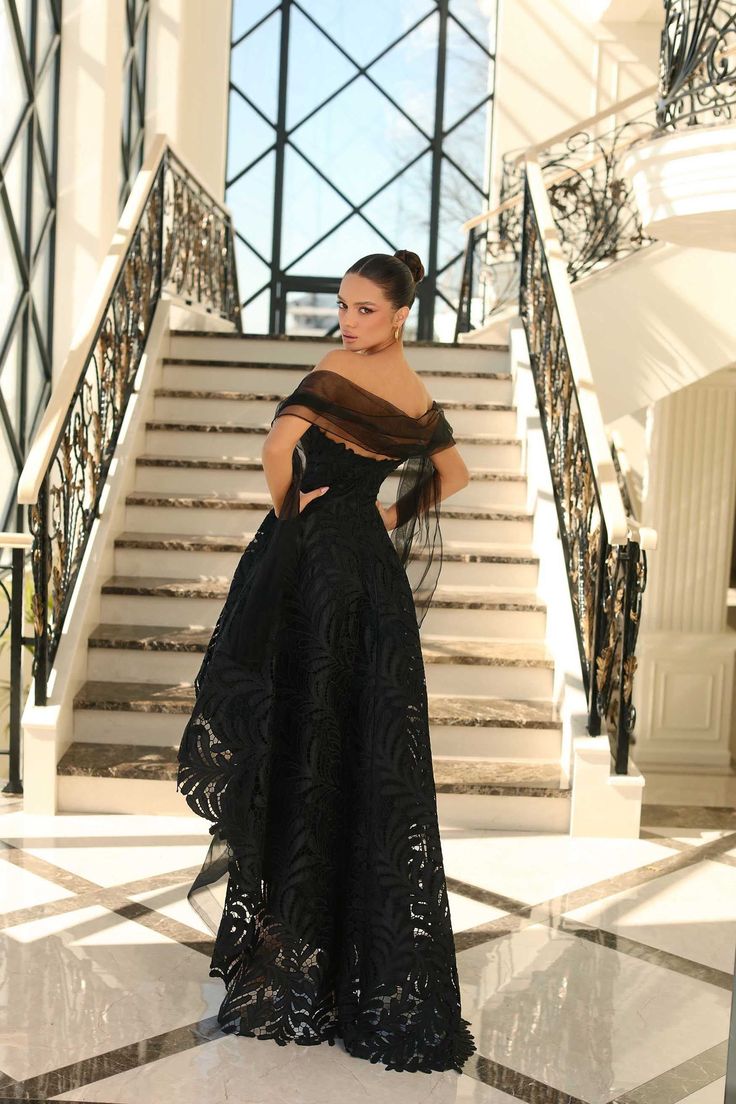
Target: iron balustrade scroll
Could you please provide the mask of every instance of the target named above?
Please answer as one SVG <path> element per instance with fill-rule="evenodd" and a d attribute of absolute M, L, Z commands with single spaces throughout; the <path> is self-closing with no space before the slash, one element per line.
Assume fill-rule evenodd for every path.
<path fill-rule="evenodd" d="M 660 79 L 656 112 L 658 126 L 663 129 L 675 129 L 682 126 L 711 125 L 731 121 L 736 113 L 736 0 L 664 0 L 665 16 L 660 48 Z"/>
<path fill-rule="evenodd" d="M 159 300 L 165 295 L 196 304 L 241 326 L 232 227 L 229 213 L 213 200 L 169 148 L 164 147 L 135 227 L 95 333 L 42 480 L 36 502 L 29 506 L 29 527 L 33 537 L 32 564 L 35 592 L 33 602 L 35 641 L 33 673 L 36 705 L 46 704 L 48 680 L 91 530 L 99 511 L 100 500 Z"/>
<path fill-rule="evenodd" d="M 534 150 L 544 172 L 550 206 L 567 263 L 568 277 L 572 283 L 627 256 L 653 241 L 645 234 L 629 181 L 620 169 L 624 154 L 635 144 L 652 137 L 656 130 L 653 107 L 601 133 L 585 126 Z M 472 243 L 468 234 L 456 334 L 478 328 L 518 301 L 524 183 L 523 156 L 516 150 L 504 155 L 498 208 L 489 216 L 485 235 L 475 228 Z M 483 263 L 474 280 L 472 267 L 468 270 L 469 255 L 483 253 Z M 474 300 L 478 317 L 473 320 L 471 304 Z M 486 289 L 478 289 L 482 279 Z"/>
<path fill-rule="evenodd" d="M 626 773 L 636 716 L 632 695 L 642 598 L 646 583 L 646 553 L 630 535 L 624 544 L 610 544 L 599 483 L 584 423 L 563 324 L 528 182 L 525 186 L 520 286 L 520 312 L 525 329 L 541 421 L 549 463 L 561 541 L 565 559 L 585 692 L 588 704 L 588 729 L 592 736 L 600 733 L 604 722 L 617 773 Z"/>

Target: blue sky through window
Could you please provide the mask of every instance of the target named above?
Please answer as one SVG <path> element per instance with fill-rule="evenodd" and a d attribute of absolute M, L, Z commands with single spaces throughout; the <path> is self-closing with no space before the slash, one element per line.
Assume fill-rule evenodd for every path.
<path fill-rule="evenodd" d="M 285 158 L 281 267 L 292 274 L 339 277 L 356 258 L 370 251 L 415 250 L 427 263 L 432 159 L 428 151 L 434 126 L 439 14 L 434 0 L 385 0 L 348 4 L 343 0 L 303 0 L 291 8 L 286 117 L 290 140 Z M 269 291 L 248 302 L 270 278 L 275 153 L 264 153 L 274 143 L 278 100 L 280 7 L 260 0 L 233 0 L 233 32 L 226 197 L 239 235 L 237 259 L 246 330 L 256 332 L 267 330 Z M 490 100 L 445 139 L 444 149 L 458 165 L 443 160 L 439 238 L 439 269 L 463 249 L 458 223 L 483 209 L 491 105 Z M 495 0 L 450 0 L 450 10 L 470 33 L 449 20 L 444 117 L 446 130 L 492 91 L 492 61 L 472 36 L 493 53 Z M 363 67 L 412 26 L 412 32 L 370 67 L 369 76 L 397 102 L 395 107 L 365 75 L 356 76 L 356 64 Z M 438 286 L 451 301 L 456 297 L 460 274 L 458 261 L 438 279 Z M 360 207 L 369 222 L 351 212 L 350 203 Z M 381 192 L 379 187 L 396 175 L 397 179 Z M 323 27 L 339 46 L 332 44 L 319 28 Z M 440 298 L 437 310 L 449 312 Z M 329 96 L 329 103 L 310 115 Z M 339 223 L 324 241 L 317 241 Z"/>

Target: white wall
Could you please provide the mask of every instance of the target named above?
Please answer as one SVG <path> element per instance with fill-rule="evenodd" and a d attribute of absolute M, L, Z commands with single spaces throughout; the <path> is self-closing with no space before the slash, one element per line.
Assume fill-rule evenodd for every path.
<path fill-rule="evenodd" d="M 494 198 L 497 194 L 502 154 L 537 143 L 628 96 L 656 84 L 661 16 L 648 4 L 631 2 L 619 13 L 615 4 L 600 0 L 500 0 L 493 145 Z M 632 18 L 616 20 L 618 13 Z"/>
<path fill-rule="evenodd" d="M 146 142 L 157 132 L 168 133 L 172 142 L 211 193 L 221 201 L 224 195 L 227 142 L 227 115 L 231 0 L 152 0 L 149 28 L 148 81 L 146 120 Z"/>
<path fill-rule="evenodd" d="M 121 113 L 122 109 L 122 71 L 125 43 L 124 7 L 122 1 L 101 3 L 97 0 L 66 0 L 62 9 L 60 102 L 59 107 L 59 150 L 53 358 L 54 377 L 60 371 L 83 306 L 96 277 L 102 259 L 106 255 L 119 213 Z"/>
<path fill-rule="evenodd" d="M 59 107 L 59 161 L 53 357 L 54 377 L 61 370 L 103 258 L 107 253 L 119 218 L 120 150 L 123 92 L 123 61 L 126 44 L 124 0 L 65 0 L 63 7 L 60 102 Z M 224 193 L 230 17 L 230 0 L 150 0 L 146 106 L 146 149 L 156 131 L 166 132 L 203 183 L 220 200 Z"/>

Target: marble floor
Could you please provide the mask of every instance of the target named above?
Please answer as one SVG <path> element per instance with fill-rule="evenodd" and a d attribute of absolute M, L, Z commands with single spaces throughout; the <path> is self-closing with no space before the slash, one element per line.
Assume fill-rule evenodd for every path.
<path fill-rule="evenodd" d="M 430 1104 L 527 1102 L 531 1104 L 723 1104 L 736 939 L 736 793 L 727 779 L 658 776 L 649 782 L 641 838 L 627 841 L 514 832 L 443 831 L 443 846 L 465 1013 L 479 1048 L 460 1074 L 399 1074 L 348 1055 L 342 1046 L 298 1047 L 221 1034 L 215 1020 L 224 987 L 207 973 L 212 938 L 184 897 L 210 840 L 205 823 L 192 818 L 103 815 L 30 816 L 23 812 L 22 799 L 0 796 L 0 917 L 4 947 L 0 963 L 0 1102 L 61 1100 L 113 1104 L 358 1104 Z"/>

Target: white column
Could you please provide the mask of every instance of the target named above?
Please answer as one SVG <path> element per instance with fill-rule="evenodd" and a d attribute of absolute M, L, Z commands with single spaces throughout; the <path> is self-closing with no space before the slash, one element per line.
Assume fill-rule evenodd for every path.
<path fill-rule="evenodd" d="M 727 595 L 732 547 L 736 478 L 736 367 L 718 372 L 659 401 L 650 408 L 647 486 L 644 490 L 643 521 L 658 531 L 658 548 L 649 557 L 649 575 L 637 652 L 639 660 L 635 689 L 637 743 L 633 755 L 639 767 L 675 765 L 728 768 L 731 755 L 731 725 L 736 635 L 727 625 Z"/>
<path fill-rule="evenodd" d="M 203 184 L 215 198 L 222 200 L 224 193 L 227 144 L 227 128 L 231 0 L 151 0 L 149 23 L 146 108 L 146 143 L 157 133 L 167 133 L 173 146 L 186 160 Z"/>
<path fill-rule="evenodd" d="M 97 0 L 65 0 L 62 11 L 58 189 L 56 244 L 53 361 L 55 374 L 61 369 L 103 258 L 107 254 L 119 215 L 118 203 L 121 178 L 121 155 L 120 151 L 125 39 L 124 4 L 119 0 L 110 3 Z"/>

